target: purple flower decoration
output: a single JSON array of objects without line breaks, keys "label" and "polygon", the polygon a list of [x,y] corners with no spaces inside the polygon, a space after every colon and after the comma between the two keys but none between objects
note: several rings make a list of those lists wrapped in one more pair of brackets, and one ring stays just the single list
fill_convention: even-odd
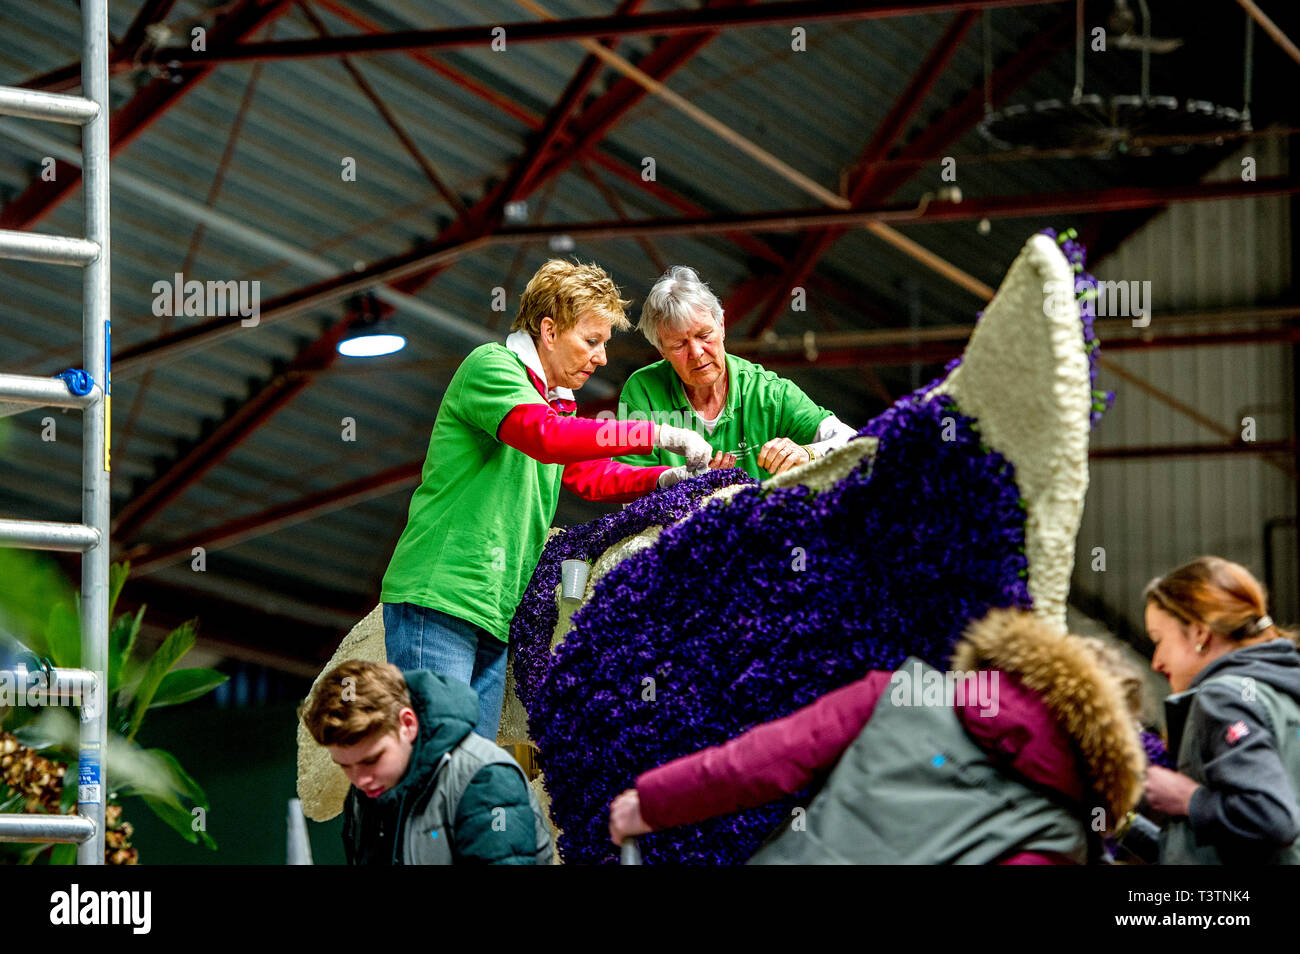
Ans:
[{"label": "purple flower decoration", "polygon": [[[566,543],[567,533],[550,541],[512,629],[519,689],[540,754],[564,858],[570,863],[610,863],[617,859],[607,831],[608,803],[642,772],[675,758],[725,741],[758,724],[789,713],[875,669],[891,669],[913,654],[941,666],[965,625],[997,606],[1029,607],[1023,509],[1010,463],[981,445],[977,429],[946,399],[920,400],[924,389],[896,404],[859,433],[880,439],[878,452],[829,489],[749,487],[665,530],[655,546],[613,567],[574,618],[574,628],[548,661],[559,560],[592,553],[633,531],[635,519],[615,528],[619,514],[576,531],[582,542]],[[648,863],[737,863],[745,859],[809,792],[764,806],[644,838],[641,846]],[[645,511],[690,510],[693,487],[683,484],[683,497],[667,506],[647,497]]]},{"label": "purple flower decoration", "polygon": [[1156,765],[1171,769],[1174,768],[1165,743],[1158,733],[1143,730],[1140,735],[1148,764]]},{"label": "purple flower decoration", "polygon": [[[780,718],[875,669],[894,669],[911,654],[944,668],[954,642],[970,622],[999,607],[1031,608],[1025,552],[1025,512],[1011,463],[982,443],[978,425],[944,395],[925,399],[937,380],[897,402],[858,433],[880,442],[846,477],[825,489],[759,487],[740,471],[715,471],[651,495],[616,514],[557,535],[548,543],[511,626],[516,681],[546,776],[553,821],[563,833],[558,844],[567,863],[614,863],[618,856],[608,836],[608,804],[648,769],[735,737],[755,725]],[[641,839],[647,863],[735,864],[743,861],[814,792],[806,791],[765,805]],[[553,656],[548,648],[558,616],[555,595],[563,559],[594,559],[610,545],[653,524],[666,526],[655,545],[622,561],[598,582]],[[703,496],[732,483],[749,483],[728,500],[700,508]],[[1088,308],[1083,330],[1095,381],[1097,351]],[[1073,261],[1083,250],[1067,238],[1064,252]],[[1106,404],[1093,406],[1094,425]]]}]

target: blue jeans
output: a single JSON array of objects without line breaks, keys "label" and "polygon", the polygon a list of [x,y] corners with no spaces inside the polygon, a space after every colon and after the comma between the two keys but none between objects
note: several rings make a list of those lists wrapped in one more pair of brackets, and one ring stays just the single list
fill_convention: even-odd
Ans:
[{"label": "blue jeans", "polygon": [[433,609],[408,603],[393,604],[385,603],[383,609],[386,648],[388,661],[404,671],[426,669],[442,674],[471,686],[478,694],[479,720],[473,731],[496,742],[503,704],[507,658],[507,644],[481,628],[464,620]]}]

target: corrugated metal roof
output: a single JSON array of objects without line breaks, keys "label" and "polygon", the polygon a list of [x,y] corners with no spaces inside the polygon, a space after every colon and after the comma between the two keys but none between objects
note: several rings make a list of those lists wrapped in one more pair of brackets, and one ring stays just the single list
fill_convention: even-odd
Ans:
[{"label": "corrugated metal roof", "polygon": [[[1150,579],[1206,552],[1243,563],[1263,579],[1266,561],[1264,523],[1271,518],[1296,515],[1295,458],[1228,455],[1215,457],[1094,461],[1080,537],[1075,586],[1094,594],[1142,631],[1142,590]],[[1151,221],[1096,270],[1100,280],[1151,282],[1151,307],[1159,314],[1213,311],[1245,302],[1262,305],[1285,300],[1292,286],[1293,244],[1288,203],[1275,201],[1210,202],[1172,207]],[[1108,358],[1217,424],[1218,431],[1131,387],[1103,369],[1098,382],[1121,396],[1093,436],[1098,448],[1223,443],[1242,436],[1245,418],[1254,421],[1256,441],[1289,440],[1294,434],[1294,362],[1291,348],[1247,343],[1234,346],[1116,353]],[[1275,540],[1274,556],[1280,560],[1273,593],[1278,620],[1294,618],[1300,607],[1293,530]],[[1271,140],[1227,158],[1208,178],[1218,180],[1241,176],[1241,158],[1253,156],[1260,177],[1288,173],[1289,157],[1284,144]],[[1092,548],[1106,548],[1106,572],[1092,571]],[[1157,337],[1168,331],[1156,319],[1152,331]],[[1240,325],[1242,330],[1261,327],[1255,322]]]}]

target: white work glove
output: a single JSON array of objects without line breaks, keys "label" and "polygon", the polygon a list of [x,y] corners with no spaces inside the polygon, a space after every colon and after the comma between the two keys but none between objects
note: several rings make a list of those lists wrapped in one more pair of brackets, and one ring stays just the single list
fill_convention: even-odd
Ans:
[{"label": "white work glove", "polygon": [[715,452],[705,439],[693,430],[666,425],[659,425],[655,430],[654,446],[685,457],[688,469],[696,473],[706,470]]},{"label": "white work glove", "polygon": [[669,469],[661,473],[657,481],[657,488],[666,488],[686,479],[692,475],[686,466],[677,466]]},{"label": "white work glove", "polygon": [[845,424],[832,414],[820,423],[812,445],[818,457],[823,456],[826,452],[844,445],[856,436],[856,430]]}]

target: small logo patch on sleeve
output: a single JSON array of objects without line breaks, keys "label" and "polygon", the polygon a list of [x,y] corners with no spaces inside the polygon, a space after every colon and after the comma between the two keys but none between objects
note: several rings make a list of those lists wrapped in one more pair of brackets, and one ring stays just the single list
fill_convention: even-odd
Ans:
[{"label": "small logo patch on sleeve", "polygon": [[1229,728],[1225,735],[1226,741],[1230,744],[1235,744],[1249,734],[1249,729],[1244,721],[1238,721]]}]

